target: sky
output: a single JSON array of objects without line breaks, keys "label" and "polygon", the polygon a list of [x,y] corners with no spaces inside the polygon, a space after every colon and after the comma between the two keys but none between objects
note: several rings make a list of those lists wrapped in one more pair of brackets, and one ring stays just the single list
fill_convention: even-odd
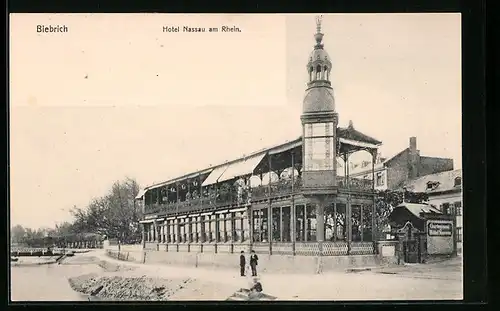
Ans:
[{"label": "sky", "polygon": [[[74,206],[83,207],[94,197],[105,195],[114,181],[133,176],[142,186],[159,182],[298,137],[301,132],[300,116],[307,79],[306,64],[314,45],[315,20],[313,15],[256,15],[78,14],[10,14],[10,201],[11,223],[31,227],[50,226],[71,219],[69,209]],[[407,147],[410,136],[416,136],[418,148],[423,155],[453,158],[455,168],[461,168],[461,27],[459,14],[324,14],[322,25],[323,41],[333,63],[331,75],[340,126],[346,126],[351,119],[356,129],[382,141],[381,154],[388,157]],[[241,33],[164,33],[163,26],[219,27],[224,25],[240,27]],[[68,33],[36,33],[36,25],[67,25]]]}]

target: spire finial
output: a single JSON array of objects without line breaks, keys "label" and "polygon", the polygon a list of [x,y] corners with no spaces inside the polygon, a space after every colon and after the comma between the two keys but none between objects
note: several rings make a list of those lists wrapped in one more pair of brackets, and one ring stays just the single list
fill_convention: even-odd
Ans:
[{"label": "spire finial", "polygon": [[321,33],[321,27],[322,19],[322,15],[320,15],[316,17],[317,32],[318,34]]},{"label": "spire finial", "polygon": [[317,32],[314,37],[315,37],[316,43],[315,49],[322,49],[323,47],[323,45],[321,43],[323,36],[323,35],[321,32],[322,15],[320,15],[316,17],[316,21],[317,29],[316,27]]}]

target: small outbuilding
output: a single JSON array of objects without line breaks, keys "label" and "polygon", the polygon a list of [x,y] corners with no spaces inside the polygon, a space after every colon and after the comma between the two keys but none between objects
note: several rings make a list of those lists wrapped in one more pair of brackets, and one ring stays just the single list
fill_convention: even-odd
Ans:
[{"label": "small outbuilding", "polygon": [[392,230],[392,234],[396,236],[399,241],[398,258],[403,261],[409,263],[425,263],[430,257],[445,256],[456,254],[456,239],[455,232],[456,223],[453,216],[444,214],[433,206],[428,204],[402,203],[395,208],[389,216],[390,223]]}]

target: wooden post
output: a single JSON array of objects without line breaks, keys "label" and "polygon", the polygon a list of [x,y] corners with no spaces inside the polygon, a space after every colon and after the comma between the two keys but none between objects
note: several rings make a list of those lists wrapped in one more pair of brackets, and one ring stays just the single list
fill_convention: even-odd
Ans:
[{"label": "wooden post", "polygon": [[324,240],[324,212],[325,200],[326,199],[322,198],[317,200],[316,205],[316,240],[318,244],[320,257],[323,253],[322,248]]},{"label": "wooden post", "polygon": [[348,254],[349,256],[351,252],[352,236],[352,214],[351,195],[350,191],[349,170],[349,164],[348,155],[346,154],[344,155],[345,159],[345,174],[346,172],[345,180],[347,188],[348,196],[347,195],[346,214],[346,226],[347,234],[348,250]]},{"label": "wooden post", "polygon": [[279,207],[280,213],[280,220],[279,218],[280,224],[280,242],[283,242],[283,207],[281,206]]},{"label": "wooden post", "polygon": [[291,154],[292,162],[292,175],[291,179],[292,185],[291,206],[290,211],[290,222],[291,222],[290,226],[291,232],[292,250],[292,254],[295,255],[296,232],[296,211],[294,198],[295,188],[295,154],[292,150]]},{"label": "wooden post", "polygon": [[337,208],[337,204],[335,201],[333,204],[333,212],[334,210],[333,217],[333,241],[336,242],[337,240]]},{"label": "wooden post", "polygon": [[268,166],[269,170],[268,175],[269,176],[268,181],[269,179],[268,186],[268,214],[267,218],[268,236],[269,250],[269,254],[272,255],[272,212],[271,191],[271,180],[272,182],[271,175],[272,169],[271,158],[271,154],[268,154]]},{"label": "wooden post", "polygon": [[377,242],[378,238],[377,233],[378,231],[376,227],[376,204],[375,183],[375,173],[374,169],[376,158],[376,150],[372,150],[372,190],[373,194],[372,207],[372,220],[371,218],[372,226],[372,239],[373,243],[374,253],[378,252]]}]

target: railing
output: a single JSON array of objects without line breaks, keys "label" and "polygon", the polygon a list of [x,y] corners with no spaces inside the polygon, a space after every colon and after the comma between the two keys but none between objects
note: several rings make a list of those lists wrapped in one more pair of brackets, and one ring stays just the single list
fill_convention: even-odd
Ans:
[{"label": "railing", "polygon": [[182,213],[199,210],[208,210],[212,209],[217,206],[240,205],[245,204],[248,200],[248,196],[244,195],[238,198],[238,196],[234,194],[230,193],[223,193],[215,197],[205,197],[201,199],[200,198],[183,201],[179,201],[178,203],[156,204],[158,203],[145,205],[145,213],[149,214],[158,213],[169,213],[175,212]]},{"label": "railing", "polygon": [[339,188],[344,189],[348,189],[358,191],[372,191],[373,187],[372,180],[367,179],[351,178],[348,179],[348,183],[346,182],[346,178],[342,176],[338,176],[337,179],[337,184]]},{"label": "railing", "polygon": [[[161,204],[150,204],[146,205],[145,212],[150,213],[187,212],[197,210],[209,210],[217,206],[242,205],[246,203],[250,200],[255,201],[267,199],[271,196],[273,197],[290,195],[293,192],[300,193],[302,185],[302,180],[298,178],[293,181],[293,188],[291,179],[284,179],[274,182],[269,185],[264,185],[252,188],[249,193],[245,189],[239,196],[236,189],[232,188],[222,189],[215,197],[214,193],[208,194],[202,198],[191,199],[184,201]],[[373,190],[372,180],[352,178],[347,179],[342,176],[337,176],[337,182],[338,188],[344,190],[369,192]]]}]

